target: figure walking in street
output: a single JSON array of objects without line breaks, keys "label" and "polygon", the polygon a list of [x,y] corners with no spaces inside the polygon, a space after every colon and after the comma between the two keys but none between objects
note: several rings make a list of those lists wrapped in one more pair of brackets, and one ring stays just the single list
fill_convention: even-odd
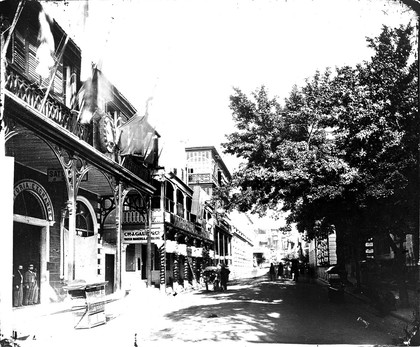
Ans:
[{"label": "figure walking in street", "polygon": [[278,267],[278,269],[277,274],[278,278],[282,278],[283,276],[283,266],[282,262],[279,262]]},{"label": "figure walking in street", "polygon": [[296,259],[292,259],[291,264],[291,268],[292,278],[294,281],[298,281],[299,273],[299,261]]},{"label": "figure walking in street", "polygon": [[222,263],[220,272],[221,282],[221,289],[225,291],[227,290],[227,285],[229,277],[230,271],[226,266],[227,265],[223,264]]},{"label": "figure walking in street", "polygon": [[273,263],[271,263],[269,272],[270,276],[270,280],[273,281],[275,280],[276,275],[275,273],[275,269]]},{"label": "figure walking in street", "polygon": [[18,268],[13,275],[13,284],[14,288],[13,292],[14,294],[13,299],[13,303],[14,307],[18,307],[22,306],[23,302],[23,281],[24,277],[23,270],[23,266],[19,264]]},{"label": "figure walking in street", "polygon": [[33,303],[33,299],[36,282],[36,275],[34,271],[33,272],[34,267],[33,264],[30,264],[28,269],[25,273],[24,278],[24,283],[23,281],[24,287],[24,294],[23,305],[32,305]]}]

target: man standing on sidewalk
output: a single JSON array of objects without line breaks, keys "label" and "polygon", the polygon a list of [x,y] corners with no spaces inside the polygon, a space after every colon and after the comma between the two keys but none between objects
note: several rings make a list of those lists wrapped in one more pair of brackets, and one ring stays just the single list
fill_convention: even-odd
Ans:
[{"label": "man standing on sidewalk", "polygon": [[28,269],[25,273],[24,278],[24,297],[23,304],[26,305],[32,305],[33,303],[33,299],[36,281],[36,275],[33,270],[34,268],[33,264],[30,264]]},{"label": "man standing on sidewalk", "polygon": [[24,279],[23,270],[23,266],[19,265],[13,276],[13,283],[14,289],[13,293],[14,293],[13,301],[13,305],[14,307],[18,307],[22,306],[23,302],[23,277]]},{"label": "man standing on sidewalk", "polygon": [[222,263],[220,272],[221,282],[221,289],[225,291],[227,290],[227,285],[230,272],[230,270],[225,266],[227,265],[223,264]]}]

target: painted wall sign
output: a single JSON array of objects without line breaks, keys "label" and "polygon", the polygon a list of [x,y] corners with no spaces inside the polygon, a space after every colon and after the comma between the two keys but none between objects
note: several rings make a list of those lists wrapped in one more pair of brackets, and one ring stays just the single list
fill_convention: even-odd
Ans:
[{"label": "painted wall sign", "polygon": [[172,223],[175,227],[188,231],[192,233],[195,233],[195,228],[194,224],[176,215],[172,214],[170,214],[170,218],[169,222]]},{"label": "painted wall sign", "polygon": [[13,195],[14,199],[23,191],[28,191],[34,195],[38,200],[43,208],[46,216],[49,221],[54,221],[54,213],[52,203],[50,198],[44,187],[34,180],[28,179],[26,180],[22,180],[17,182],[14,187]]}]

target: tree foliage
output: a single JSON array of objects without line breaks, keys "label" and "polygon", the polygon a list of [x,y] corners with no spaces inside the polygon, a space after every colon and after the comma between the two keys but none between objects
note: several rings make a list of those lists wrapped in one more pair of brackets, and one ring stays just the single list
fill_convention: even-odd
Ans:
[{"label": "tree foliage", "polygon": [[268,210],[289,211],[288,221],[297,223],[299,230],[310,233],[328,231],[332,224],[341,229],[343,234],[355,229],[371,232],[383,230],[395,233],[409,232],[416,223],[418,186],[418,135],[419,123],[417,115],[417,64],[413,57],[413,48],[411,42],[413,28],[409,25],[393,29],[384,26],[379,37],[367,39],[367,44],[374,51],[370,61],[365,61],[354,67],[346,66],[322,72],[317,71],[302,88],[294,87],[282,106],[276,98],[270,98],[264,85],[248,96],[236,88],[230,99],[230,106],[238,130],[227,136],[227,142],[223,144],[225,152],[245,159],[245,163],[233,175],[232,185],[219,190],[218,197],[239,210],[263,214]]}]

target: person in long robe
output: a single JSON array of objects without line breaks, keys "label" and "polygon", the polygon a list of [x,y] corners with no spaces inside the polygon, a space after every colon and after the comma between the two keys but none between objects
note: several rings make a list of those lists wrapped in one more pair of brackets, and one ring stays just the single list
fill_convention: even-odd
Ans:
[{"label": "person in long robe", "polygon": [[34,271],[33,272],[34,268],[33,264],[30,264],[28,270],[25,272],[23,286],[24,284],[24,295],[23,304],[26,305],[32,305],[33,303],[33,299],[36,282],[36,275]]}]

